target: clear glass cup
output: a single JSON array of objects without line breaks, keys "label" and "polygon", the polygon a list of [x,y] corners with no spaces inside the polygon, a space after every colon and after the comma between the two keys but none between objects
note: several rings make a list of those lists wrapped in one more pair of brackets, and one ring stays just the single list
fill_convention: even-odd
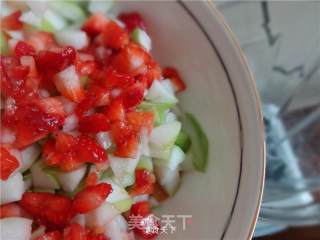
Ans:
[{"label": "clear glass cup", "polygon": [[254,74],[262,100],[265,123],[267,150],[267,157],[266,180],[263,201],[255,236],[267,235],[291,226],[299,226],[320,224],[320,68],[320,2],[312,1],[216,1],[217,6],[238,38]]}]

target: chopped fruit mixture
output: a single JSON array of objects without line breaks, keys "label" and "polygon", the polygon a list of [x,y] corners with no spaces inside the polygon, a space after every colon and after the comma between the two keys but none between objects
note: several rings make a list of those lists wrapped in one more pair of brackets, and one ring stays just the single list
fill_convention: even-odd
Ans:
[{"label": "chopped fruit mixture", "polygon": [[[151,45],[147,24],[138,12],[125,12],[113,18],[110,2],[88,1],[84,4],[74,1],[10,2],[1,2],[1,57],[0,61],[1,89],[1,139],[0,178],[1,184],[0,205],[0,222],[7,230],[0,239],[73,240],[111,240],[154,239],[160,234],[160,222],[152,212],[152,208],[174,194],[179,186],[181,165],[190,145],[190,140],[187,134],[181,130],[181,117],[175,107],[178,101],[175,94],[187,88],[176,68],[168,67],[162,69],[150,53]],[[134,227],[130,227],[130,217],[141,217]]]}]

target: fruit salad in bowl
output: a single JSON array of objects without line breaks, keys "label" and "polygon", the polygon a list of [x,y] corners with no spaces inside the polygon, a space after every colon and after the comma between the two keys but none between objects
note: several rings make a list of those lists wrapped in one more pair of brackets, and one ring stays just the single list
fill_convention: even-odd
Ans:
[{"label": "fruit salad in bowl", "polygon": [[[153,213],[153,209],[175,194],[179,187],[183,162],[187,162],[186,156],[191,156],[195,171],[205,171],[208,157],[208,140],[194,116],[182,113],[178,106],[178,94],[188,89],[175,66],[161,67],[151,55],[152,42],[142,15],[137,12],[123,12],[117,15],[112,13],[112,1],[24,1],[14,2],[1,2],[1,124],[0,195],[1,239],[70,240],[85,239],[89,240],[154,239],[160,234],[161,224]],[[131,219],[135,219],[135,227],[129,227]],[[193,152],[197,157],[192,159]]]}]

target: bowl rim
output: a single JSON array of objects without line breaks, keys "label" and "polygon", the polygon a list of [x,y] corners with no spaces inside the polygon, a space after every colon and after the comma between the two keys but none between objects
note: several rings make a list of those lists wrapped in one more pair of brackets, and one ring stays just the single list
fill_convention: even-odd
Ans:
[{"label": "bowl rim", "polygon": [[[259,170],[259,175],[257,190],[256,188],[254,211],[252,215],[247,229],[243,230],[247,240],[252,238],[257,221],[261,204],[265,178],[266,154],[264,131],[263,117],[260,98],[253,75],[249,68],[249,66],[244,53],[240,46],[239,42],[219,11],[214,4],[212,0],[207,0],[205,1],[201,1],[211,13],[211,17],[217,22],[223,33],[226,44],[236,56],[238,65],[241,65],[243,72],[242,74],[246,80],[250,92],[250,96],[255,104],[254,109],[257,119],[257,130],[256,135],[258,139],[260,148],[255,152],[259,153],[260,168],[254,170]],[[228,71],[229,68],[226,63],[226,59],[219,50],[215,43],[215,41],[206,30],[207,29],[194,13],[190,7],[191,3],[187,0],[178,0],[177,2],[182,6],[195,21],[215,50],[224,68],[228,78],[230,86],[232,89],[237,108],[240,127],[241,147],[240,171],[237,186],[237,190],[231,211],[223,233],[220,239],[227,239],[229,235],[236,236],[236,227],[242,219],[241,218],[242,206],[246,200],[240,193],[245,192],[246,187],[244,182],[246,178],[243,173],[244,168],[243,164],[244,160],[244,144],[243,140],[247,138],[249,134],[245,134],[244,131],[241,131],[243,124],[243,118],[240,113],[239,97],[236,95],[237,91],[232,80],[234,78],[229,76],[230,71]],[[248,155],[249,150],[246,149],[246,155]]]},{"label": "bowl rim", "polygon": [[[239,59],[242,63],[243,68],[246,72],[248,80],[253,87],[253,91],[256,104],[256,109],[259,116],[259,123],[260,125],[258,134],[260,135],[260,140],[262,144],[262,154],[261,158],[262,162],[262,173],[260,177],[259,196],[258,202],[255,207],[255,211],[254,218],[251,224],[248,234],[247,239],[251,239],[253,237],[255,226],[256,226],[262,201],[263,192],[265,181],[266,156],[266,146],[264,134],[264,128],[262,106],[262,102],[256,84],[254,76],[249,67],[249,64],[245,55],[236,36],[229,26],[226,22],[223,16],[219,11],[215,5],[214,6],[213,0],[206,0],[211,11],[217,18],[223,26],[226,31],[226,33],[231,41],[233,45],[239,53]],[[235,211],[236,205],[236,201],[235,204],[233,211]],[[239,191],[241,187],[241,181],[240,184]]]}]

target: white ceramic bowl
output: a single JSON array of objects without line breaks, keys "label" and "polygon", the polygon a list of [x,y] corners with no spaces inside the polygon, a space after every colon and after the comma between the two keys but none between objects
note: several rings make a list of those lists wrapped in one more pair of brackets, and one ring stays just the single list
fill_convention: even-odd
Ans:
[{"label": "white ceramic bowl", "polygon": [[219,239],[234,240],[251,238],[258,214],[263,187],[265,162],[264,157],[264,147],[263,126],[258,97],[254,82],[240,48],[212,3],[203,1],[149,1],[133,2],[119,2],[119,9],[123,11],[137,10],[145,17],[148,29],[153,41],[153,54],[161,64],[178,67],[189,88],[181,95],[180,104],[184,111],[193,113],[199,120],[208,136],[210,144],[210,156],[207,174],[189,173],[184,175],[182,185],[177,194],[160,208],[158,214],[177,215],[192,215],[192,223],[188,223],[184,232],[181,223],[176,223],[177,230],[175,234],[161,235],[170,239]]}]

